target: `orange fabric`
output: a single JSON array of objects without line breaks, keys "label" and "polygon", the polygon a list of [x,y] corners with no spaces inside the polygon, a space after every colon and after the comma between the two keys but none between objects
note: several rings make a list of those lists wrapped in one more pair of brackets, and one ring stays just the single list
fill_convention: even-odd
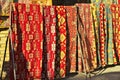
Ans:
[{"label": "orange fabric", "polygon": [[105,56],[105,38],[106,34],[105,32],[106,28],[105,30],[106,26],[106,23],[105,25],[106,21],[106,20],[104,16],[105,16],[104,7],[106,6],[104,4],[100,4],[100,50],[101,62],[102,66],[105,66],[106,65],[105,58],[106,54]]},{"label": "orange fabric", "polygon": [[112,16],[113,20],[113,26],[114,34],[112,35],[114,35],[115,49],[117,55],[114,55],[114,59],[116,57],[118,62],[119,60],[120,62],[120,26],[119,21],[120,23],[119,19],[120,11],[120,5],[113,5],[115,4],[111,5]]},{"label": "orange fabric", "polygon": [[76,40],[77,36],[76,38],[77,34],[77,8],[74,6],[66,6],[65,9],[66,7],[67,17],[67,21],[68,25],[67,23],[68,27],[68,32],[69,36],[68,34],[69,38],[68,40],[70,40],[66,42],[68,42],[68,45],[67,45],[69,49],[68,50],[69,54],[68,52],[69,58],[70,62],[69,60],[68,63],[67,62],[69,69],[70,67],[70,72],[76,72],[76,65],[77,67],[76,62],[77,59],[76,54],[76,42],[77,38]]},{"label": "orange fabric", "polygon": [[[79,24],[78,28],[81,38],[80,36],[80,40],[81,48],[79,50],[83,52],[81,54],[80,51],[78,55],[81,56],[80,62],[79,60],[80,63],[81,61],[81,59],[83,60],[82,61],[83,69],[81,69],[85,71],[94,70],[92,69],[97,67],[96,51],[96,47],[95,38],[94,32],[93,19],[91,13],[91,8],[90,4],[77,4],[79,12],[78,14],[79,16],[79,21],[78,25]],[[81,68],[81,64],[79,64],[80,68],[79,71]],[[82,56],[84,58],[82,59],[82,58]],[[89,61],[90,60],[92,61]]]}]

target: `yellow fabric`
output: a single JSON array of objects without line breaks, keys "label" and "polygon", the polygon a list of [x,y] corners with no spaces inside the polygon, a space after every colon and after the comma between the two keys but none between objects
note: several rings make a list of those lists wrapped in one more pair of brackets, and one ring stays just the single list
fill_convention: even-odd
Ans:
[{"label": "yellow fabric", "polygon": [[[0,28],[8,28],[10,26],[10,22],[8,18],[7,20],[1,20],[0,23]],[[4,35],[4,34],[3,33],[3,35]]]},{"label": "yellow fabric", "polygon": [[0,11],[0,16],[9,16],[10,7],[10,3],[14,1],[12,0],[1,0],[0,3],[1,10]]},{"label": "yellow fabric", "polygon": [[32,3],[37,3],[43,5],[52,5],[52,0],[31,0]]},{"label": "yellow fabric", "polygon": [[[4,54],[6,43],[7,36],[8,34],[8,30],[4,30],[6,31],[0,31],[0,71],[1,73],[3,62]],[[6,54],[4,68],[2,78],[2,80],[4,80],[5,77],[6,79],[7,80],[9,80],[9,77],[8,77],[6,78],[7,73],[10,72],[6,70],[8,70],[9,66],[8,63],[9,65],[9,42],[7,45],[7,49]],[[6,71],[4,71],[5,69]]]},{"label": "yellow fabric", "polygon": [[[94,68],[97,68],[97,59],[96,59],[97,53],[96,53],[97,52],[96,50],[97,50],[97,47],[95,42],[96,42],[96,38],[98,40],[98,34],[97,33],[98,33],[98,22],[97,22],[97,14],[96,14],[96,11],[97,10],[94,4],[92,4],[90,5],[91,7],[90,7],[91,17],[92,17],[91,19],[93,18],[93,21],[92,21],[93,23],[90,24],[93,26],[91,27],[91,33],[90,34],[92,34],[92,38],[94,36],[93,41],[91,42],[92,44],[91,48],[93,52],[92,53],[95,53],[93,54],[94,57],[92,62],[93,63],[93,66]],[[96,34],[96,36],[94,36]],[[93,15],[93,17],[92,16]],[[94,29],[96,29],[94,30]],[[96,33],[94,34],[94,33]]]}]

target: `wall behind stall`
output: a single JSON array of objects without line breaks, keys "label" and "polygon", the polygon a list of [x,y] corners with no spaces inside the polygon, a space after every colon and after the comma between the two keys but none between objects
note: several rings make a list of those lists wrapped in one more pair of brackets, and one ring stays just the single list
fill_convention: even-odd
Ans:
[{"label": "wall behind stall", "polygon": [[92,1],[90,0],[52,0],[54,6],[55,5],[75,5],[77,3],[90,3]]}]

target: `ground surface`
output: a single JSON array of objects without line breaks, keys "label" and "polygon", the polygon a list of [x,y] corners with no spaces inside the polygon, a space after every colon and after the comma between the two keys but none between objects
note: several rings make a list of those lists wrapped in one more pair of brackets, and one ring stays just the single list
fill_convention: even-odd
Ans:
[{"label": "ground surface", "polygon": [[75,73],[71,74],[65,78],[63,79],[58,79],[61,80],[120,80],[120,65],[116,66],[108,67],[107,68],[101,69],[91,73],[91,79],[88,75],[86,79],[86,75],[83,73],[77,73],[79,74]]}]

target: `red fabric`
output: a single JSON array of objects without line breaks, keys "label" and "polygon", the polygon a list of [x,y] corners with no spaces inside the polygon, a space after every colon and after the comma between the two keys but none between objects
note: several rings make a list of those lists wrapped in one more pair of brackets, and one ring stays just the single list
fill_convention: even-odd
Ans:
[{"label": "red fabric", "polygon": [[118,4],[120,4],[120,0],[118,0]]},{"label": "red fabric", "polygon": [[105,39],[106,33],[105,35],[105,30],[106,24],[105,26],[106,20],[104,16],[105,14],[104,10],[105,8],[104,9],[105,5],[104,4],[100,4],[100,50],[101,62],[102,66],[105,66],[106,65],[105,58]]},{"label": "red fabric", "polygon": [[56,13],[55,6],[44,6],[44,14],[45,28],[45,34],[46,46],[45,44],[46,48],[46,51],[45,49],[46,53],[45,53],[47,57],[47,65],[46,63],[47,67],[47,75],[49,80],[54,80],[54,71],[55,67],[54,69],[55,63],[55,58],[56,44]]},{"label": "red fabric", "polygon": [[[42,64],[42,59],[43,43],[43,26],[42,13],[42,9],[39,5],[35,5],[31,4],[30,5],[20,4],[16,4],[13,6],[13,10],[14,9],[12,13],[13,17],[12,18],[13,38],[14,48],[15,64],[16,70],[17,80],[26,80],[35,79],[39,79],[41,78]],[[10,80],[13,80],[13,77],[11,72]]]},{"label": "red fabric", "polygon": [[76,40],[77,36],[76,38],[77,34],[77,8],[74,6],[66,6],[65,9],[66,7],[67,16],[68,30],[69,38],[69,42],[68,40],[69,44],[68,42],[69,46],[69,60],[71,60],[67,62],[68,66],[69,68],[70,66],[70,72],[76,72],[76,65],[77,67],[76,62],[77,58],[76,57]]},{"label": "red fabric", "polygon": [[60,76],[61,77],[65,77],[66,69],[66,14],[65,7],[63,6],[56,6],[57,15],[58,21],[58,35],[60,36],[56,36],[60,38],[58,40],[58,44],[57,44],[58,46],[59,44],[57,53],[59,54],[60,58],[60,68],[59,66],[60,70],[59,72],[58,72]]},{"label": "red fabric", "polygon": [[[113,5],[115,4],[111,5],[112,16],[113,28],[113,34],[114,32],[113,36],[114,35],[115,49],[115,50],[117,54],[116,57],[114,54],[114,58],[118,57],[118,61],[120,61],[120,26],[119,22],[120,10],[120,5]],[[116,64],[116,63],[115,62],[115,64]]]}]

